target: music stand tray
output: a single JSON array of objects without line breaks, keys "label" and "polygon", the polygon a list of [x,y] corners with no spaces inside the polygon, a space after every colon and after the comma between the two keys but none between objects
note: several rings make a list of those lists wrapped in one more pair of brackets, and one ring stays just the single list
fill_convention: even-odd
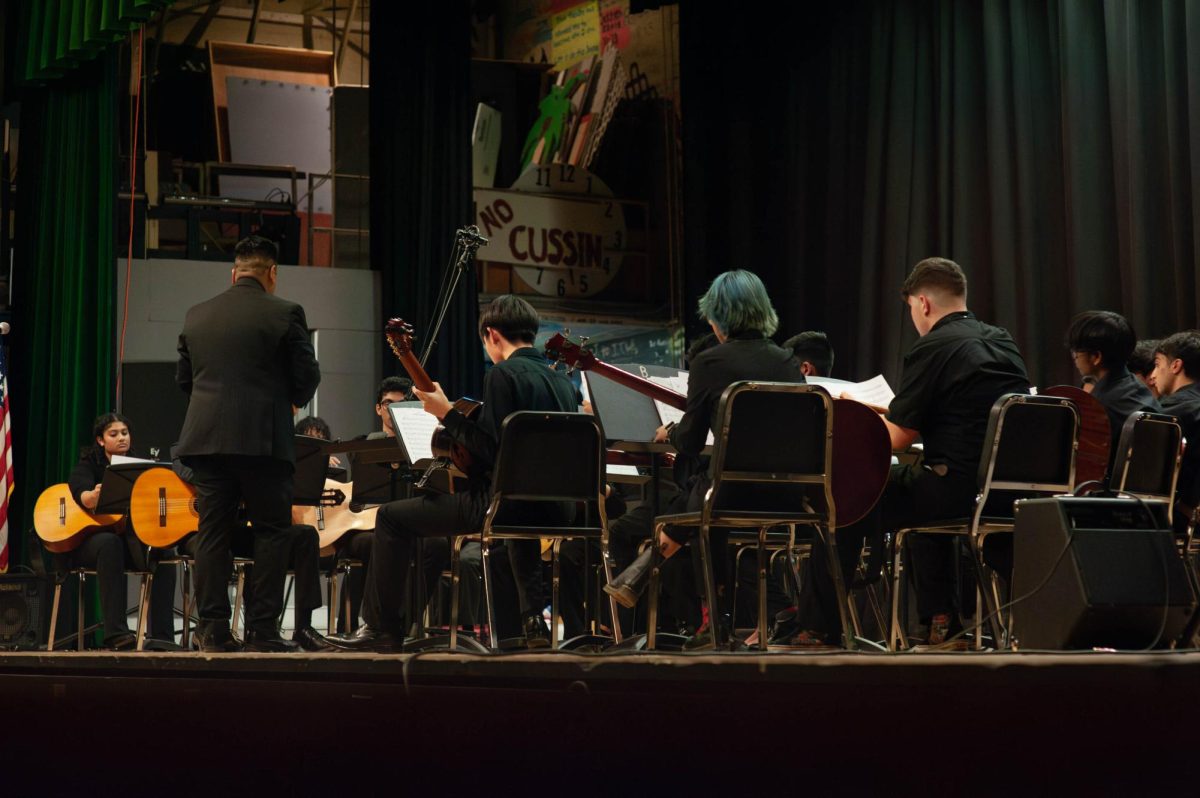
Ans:
[{"label": "music stand tray", "polygon": [[122,515],[128,513],[131,493],[136,479],[145,471],[155,468],[171,468],[171,463],[155,462],[136,462],[109,465],[105,470],[101,483],[101,497],[94,511],[98,514],[107,514]]}]

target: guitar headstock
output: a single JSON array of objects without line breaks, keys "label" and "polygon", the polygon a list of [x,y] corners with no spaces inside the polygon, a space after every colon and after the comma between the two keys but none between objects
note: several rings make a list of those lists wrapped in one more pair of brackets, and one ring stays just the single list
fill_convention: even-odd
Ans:
[{"label": "guitar headstock", "polygon": [[399,318],[391,318],[385,325],[385,335],[388,343],[397,358],[402,358],[413,351],[414,332],[412,326]]},{"label": "guitar headstock", "polygon": [[321,506],[327,507],[338,506],[344,503],[346,498],[344,492],[340,489],[330,489],[326,488],[322,493],[320,500]]},{"label": "guitar headstock", "polygon": [[569,336],[569,330],[562,333],[556,333],[548,340],[545,346],[546,355],[553,360],[565,363],[570,367],[585,370],[592,369],[597,361],[593,353],[585,347],[586,339],[582,339],[578,342],[572,341]]}]

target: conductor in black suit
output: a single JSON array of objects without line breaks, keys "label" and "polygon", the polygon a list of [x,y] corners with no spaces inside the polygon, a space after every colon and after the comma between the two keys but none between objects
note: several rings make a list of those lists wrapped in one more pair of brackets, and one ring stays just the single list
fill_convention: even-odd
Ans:
[{"label": "conductor in black suit", "polygon": [[176,454],[193,472],[198,497],[199,523],[196,545],[196,598],[200,623],[197,636],[202,651],[236,651],[229,625],[231,610],[227,589],[232,565],[230,542],[240,503],[244,503],[254,533],[254,567],[246,608],[246,651],[291,651],[292,645],[279,637],[276,622],[282,610],[294,469],[294,408],[308,403],[321,379],[302,306],[274,296],[278,275],[276,246],[267,239],[251,235],[237,244],[230,289],[189,309],[178,343],[177,382],[191,397]]}]

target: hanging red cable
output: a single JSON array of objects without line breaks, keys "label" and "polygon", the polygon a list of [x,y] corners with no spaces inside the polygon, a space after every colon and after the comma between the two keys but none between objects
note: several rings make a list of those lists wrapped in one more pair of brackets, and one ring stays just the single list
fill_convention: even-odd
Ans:
[{"label": "hanging red cable", "polygon": [[135,73],[134,114],[130,140],[129,227],[122,319],[116,366],[116,394],[117,408],[121,406],[122,369],[125,347],[131,280],[135,224],[138,127],[140,123],[140,102],[142,87],[142,70],[144,58],[144,26],[140,26],[138,32],[138,41],[137,54],[131,66]]}]

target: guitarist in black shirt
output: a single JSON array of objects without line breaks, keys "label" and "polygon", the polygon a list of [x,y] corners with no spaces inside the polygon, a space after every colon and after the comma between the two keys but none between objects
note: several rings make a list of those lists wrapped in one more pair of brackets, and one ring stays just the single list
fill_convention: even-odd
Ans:
[{"label": "guitarist in black shirt", "polygon": [[[352,650],[399,651],[405,639],[400,614],[406,593],[407,570],[415,537],[447,537],[480,531],[491,493],[490,472],[499,449],[501,424],[509,414],[522,410],[575,412],[575,390],[565,375],[549,368],[544,355],[532,346],[539,324],[537,313],[525,300],[508,294],[494,299],[479,320],[479,335],[494,366],[485,377],[482,409],[470,420],[456,409],[435,382],[433,392],[415,391],[426,411],[440,419],[452,441],[466,448],[477,465],[467,491],[451,494],[428,494],[383,505],[378,514],[363,613],[365,623],[355,635],[330,639],[336,646]],[[538,541],[506,541],[519,595],[523,630],[529,647],[544,647],[550,644],[549,632],[542,617],[543,597]],[[573,512],[573,507],[563,506],[563,513]]]}]

